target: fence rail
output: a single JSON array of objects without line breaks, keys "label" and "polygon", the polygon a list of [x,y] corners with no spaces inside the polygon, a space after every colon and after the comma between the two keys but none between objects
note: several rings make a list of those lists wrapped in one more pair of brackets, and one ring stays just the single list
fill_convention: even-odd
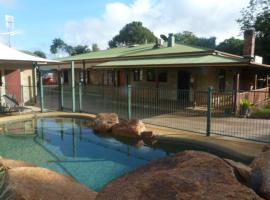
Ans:
[{"label": "fence rail", "polygon": [[[240,99],[253,95],[262,101],[261,102],[265,102],[269,100],[269,90],[247,91],[242,91],[238,93],[235,91],[216,91],[212,89],[208,91],[198,91],[176,90],[165,88],[129,87],[95,86],[88,86],[76,85],[75,90],[75,112],[82,112],[90,113],[111,112],[117,113],[121,119],[137,118],[142,120],[146,123],[178,129],[196,132],[203,134],[215,134],[257,141],[266,143],[270,143],[270,120],[262,119],[240,118],[238,112]],[[50,110],[55,110],[72,111],[72,91],[70,86],[65,86],[43,86],[44,100],[44,108]],[[255,103],[259,103],[259,101],[253,101]]]}]

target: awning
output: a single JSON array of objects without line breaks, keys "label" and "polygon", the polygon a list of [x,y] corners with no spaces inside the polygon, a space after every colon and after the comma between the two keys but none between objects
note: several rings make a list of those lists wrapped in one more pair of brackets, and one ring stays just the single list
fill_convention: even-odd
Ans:
[{"label": "awning", "polygon": [[158,66],[169,66],[184,65],[188,66],[189,65],[203,65],[207,66],[212,64],[214,65],[218,65],[239,64],[237,65],[244,64],[248,65],[248,62],[243,62],[243,59],[236,58],[232,58],[216,55],[202,55],[198,56],[178,57],[169,57],[159,58],[143,59],[121,60],[111,61],[99,64],[93,67],[93,68],[97,69],[112,68],[130,68],[137,67]]},{"label": "awning", "polygon": [[9,47],[0,43],[0,64],[7,64],[7,65],[11,63],[18,64],[18,63],[22,64],[31,63],[36,63],[39,65],[53,64],[60,63],[57,61],[51,60],[42,58],[35,56],[30,55]]}]

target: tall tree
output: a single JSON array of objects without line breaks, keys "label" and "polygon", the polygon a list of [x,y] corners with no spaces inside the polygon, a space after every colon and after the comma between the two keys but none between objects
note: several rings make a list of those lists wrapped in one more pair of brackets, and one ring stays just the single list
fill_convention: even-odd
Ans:
[{"label": "tall tree", "polygon": [[264,63],[270,64],[270,0],[250,0],[249,5],[241,11],[242,15],[241,18],[237,20],[239,24],[242,31],[252,28],[254,28],[256,32],[256,41],[255,54],[259,55],[263,57]]},{"label": "tall tree", "polygon": [[89,47],[86,45],[78,45],[73,47],[69,46],[71,47],[71,51],[68,53],[71,55],[76,55],[85,53],[89,53],[90,51]]},{"label": "tall tree", "polygon": [[42,58],[46,58],[46,54],[42,51],[39,50],[32,52],[37,56]]},{"label": "tall tree", "polygon": [[50,48],[51,53],[54,54],[61,52],[65,52],[70,55],[76,55],[90,52],[90,50],[88,46],[86,45],[81,45],[73,46],[66,44],[63,40],[59,38],[55,38],[52,42],[52,44]]},{"label": "tall tree", "polygon": [[189,31],[182,31],[184,32],[175,34],[175,41],[179,43],[190,45],[199,46],[209,48],[215,48],[216,44],[216,39],[215,37],[211,37],[207,38],[198,37],[191,32]]},{"label": "tall tree", "polygon": [[122,44],[128,44],[126,45],[135,44],[144,44],[147,40],[147,42],[151,43],[155,42],[156,38],[154,34],[150,30],[143,26],[144,25],[140,22],[133,22],[126,25],[120,30],[119,34],[114,37],[110,42],[109,40],[109,47],[112,48],[116,47]]},{"label": "tall tree", "polygon": [[100,50],[97,44],[95,43],[93,44],[92,45],[92,51],[95,52]]},{"label": "tall tree", "polygon": [[244,42],[243,40],[237,39],[233,37],[232,37],[228,39],[226,39],[218,45],[217,46],[216,48],[217,50],[229,53],[238,55],[242,55],[243,50],[243,46]]},{"label": "tall tree", "polygon": [[52,45],[50,46],[50,50],[52,54],[55,54],[59,52],[59,50],[63,51],[67,50],[64,48],[66,48],[66,44],[63,40],[59,38],[55,38],[52,42]]},{"label": "tall tree", "polygon": [[252,28],[254,28],[258,15],[266,11],[269,11],[270,7],[270,0],[250,0],[249,5],[241,10],[241,19],[240,17],[237,21],[240,25],[242,31]]}]

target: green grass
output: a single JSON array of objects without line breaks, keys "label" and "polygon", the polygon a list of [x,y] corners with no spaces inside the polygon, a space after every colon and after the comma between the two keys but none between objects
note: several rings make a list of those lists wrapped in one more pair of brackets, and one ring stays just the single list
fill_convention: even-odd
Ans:
[{"label": "green grass", "polygon": [[257,118],[266,119],[270,119],[270,105],[266,105],[266,106],[256,111],[251,114],[251,118]]}]

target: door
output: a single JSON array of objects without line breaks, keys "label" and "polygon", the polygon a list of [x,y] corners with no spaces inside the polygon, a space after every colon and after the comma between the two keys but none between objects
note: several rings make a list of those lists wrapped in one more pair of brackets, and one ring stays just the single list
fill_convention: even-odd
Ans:
[{"label": "door", "polygon": [[185,71],[178,71],[178,100],[183,100],[188,102],[190,89],[190,73]]},{"label": "door", "polygon": [[11,97],[14,97],[18,103],[21,103],[21,93],[20,76],[20,70],[5,70],[5,78],[6,90],[6,94]]},{"label": "door", "polygon": [[126,78],[127,80],[126,75],[126,74],[124,70],[119,70],[118,73],[118,86],[122,87],[120,86],[126,86],[127,82],[126,84]]}]

